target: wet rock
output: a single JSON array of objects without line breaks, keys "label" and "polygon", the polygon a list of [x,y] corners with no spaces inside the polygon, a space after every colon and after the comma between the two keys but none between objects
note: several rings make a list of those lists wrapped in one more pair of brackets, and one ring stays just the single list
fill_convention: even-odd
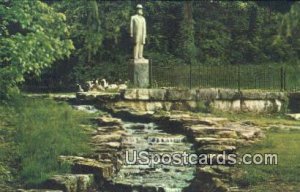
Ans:
[{"label": "wet rock", "polygon": [[115,141],[121,141],[121,134],[117,134],[115,131],[114,133],[107,135],[98,135],[94,136],[91,138],[92,142],[98,144],[96,143],[101,143]]},{"label": "wet rock", "polygon": [[114,168],[112,164],[108,164],[99,162],[95,160],[88,160],[90,161],[84,160],[86,161],[80,161],[75,163],[72,168],[73,172],[78,173],[91,173],[95,175],[98,179],[105,178],[111,178],[114,172]]},{"label": "wet rock", "polygon": [[169,136],[163,135],[149,135],[148,138],[148,142],[155,143],[181,143],[185,141],[186,140],[185,136],[181,135],[173,135]]},{"label": "wet rock", "polygon": [[73,173],[82,174],[94,174],[95,178],[98,179],[98,180],[111,178],[114,173],[115,169],[114,170],[113,164],[100,162],[94,159],[90,159],[81,157],[71,156],[60,156],[60,161],[65,162],[71,164],[72,170]]},{"label": "wet rock", "polygon": [[93,133],[94,137],[96,135],[102,134],[113,133],[119,135],[125,135],[127,134],[126,131],[124,131],[122,127],[118,126],[107,126],[103,127],[98,127],[97,130],[96,129]]},{"label": "wet rock", "polygon": [[212,178],[212,180],[214,184],[214,186],[216,186],[217,191],[220,192],[227,192],[229,191],[229,187],[228,184],[224,183],[221,179],[217,178],[213,177],[215,178]]},{"label": "wet rock", "polygon": [[109,116],[102,116],[98,118],[97,121],[99,126],[120,126],[122,125],[122,121],[120,119],[111,117]]},{"label": "wet rock", "polygon": [[44,187],[61,190],[65,192],[85,192],[94,187],[94,180],[93,175],[75,174],[68,174],[66,175],[56,175],[51,178],[44,183],[43,184]]},{"label": "wet rock", "polygon": [[222,177],[222,175],[214,170],[212,167],[213,166],[205,166],[203,167],[198,167],[196,171],[197,171],[197,174],[201,174],[202,176],[213,177]]}]

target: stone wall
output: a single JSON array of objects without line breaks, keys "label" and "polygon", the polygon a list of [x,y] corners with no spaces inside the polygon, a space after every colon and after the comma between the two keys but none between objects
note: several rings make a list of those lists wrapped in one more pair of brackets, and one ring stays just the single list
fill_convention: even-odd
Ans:
[{"label": "stone wall", "polygon": [[90,101],[97,100],[99,104],[110,103],[119,108],[126,108],[141,111],[155,111],[162,110],[169,111],[173,110],[192,111],[215,110],[237,112],[273,113],[282,111],[285,107],[287,103],[287,95],[283,92],[271,92],[252,90],[254,91],[240,91],[232,89],[175,89],[128,89],[121,92],[113,94],[111,93],[87,92],[81,93],[77,93],[77,98],[86,101]]},{"label": "stone wall", "polygon": [[277,112],[281,111],[286,101],[286,94],[282,92],[273,92],[251,91],[240,91],[232,89],[158,89],[129,89],[121,93],[122,105],[138,105],[145,110],[156,110],[160,109],[169,111],[170,110],[197,110],[201,102],[208,107],[223,111],[246,112],[255,112],[259,113],[270,112]]}]

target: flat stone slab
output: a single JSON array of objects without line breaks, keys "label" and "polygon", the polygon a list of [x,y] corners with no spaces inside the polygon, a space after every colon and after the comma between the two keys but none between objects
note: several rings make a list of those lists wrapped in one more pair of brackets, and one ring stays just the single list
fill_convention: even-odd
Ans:
[{"label": "flat stone slab", "polygon": [[203,145],[204,144],[211,144],[228,145],[235,145],[236,143],[236,139],[230,138],[223,138],[207,137],[197,137],[199,138],[195,138],[196,142]]},{"label": "flat stone slab", "polygon": [[288,117],[290,117],[295,120],[300,120],[300,113],[295,113],[293,114],[287,114]]},{"label": "flat stone slab", "polygon": [[89,191],[90,188],[94,186],[94,178],[92,174],[67,174],[63,175],[55,175],[51,178],[46,181],[43,185],[49,188],[57,189],[66,192],[84,192]]}]

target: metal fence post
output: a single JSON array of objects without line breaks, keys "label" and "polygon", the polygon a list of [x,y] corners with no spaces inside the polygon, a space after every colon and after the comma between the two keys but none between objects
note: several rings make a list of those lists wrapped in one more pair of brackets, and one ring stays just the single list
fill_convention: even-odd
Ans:
[{"label": "metal fence post", "polygon": [[240,64],[238,64],[238,90],[239,92],[241,88],[241,84],[240,86],[241,82],[241,77]]},{"label": "metal fence post", "polygon": [[286,85],[286,70],[284,66],[283,68],[284,77],[284,81],[283,88],[285,92],[287,90]]},{"label": "metal fence post", "polygon": [[192,62],[190,62],[190,70],[189,74],[190,78],[189,79],[189,86],[191,90],[192,88]]},{"label": "metal fence post", "polygon": [[152,80],[153,82],[152,75],[152,59],[150,59],[149,70],[149,87],[152,88]]},{"label": "metal fence post", "polygon": [[284,70],[283,65],[280,69],[280,75],[281,85],[280,88],[281,86],[281,91],[284,91]]}]

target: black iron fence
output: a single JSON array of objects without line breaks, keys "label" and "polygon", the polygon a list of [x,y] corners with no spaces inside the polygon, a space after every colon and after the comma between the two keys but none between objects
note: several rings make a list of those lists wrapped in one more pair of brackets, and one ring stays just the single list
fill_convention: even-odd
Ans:
[{"label": "black iron fence", "polygon": [[[150,81],[151,87],[171,87],[194,88],[222,88],[245,89],[281,90],[299,90],[300,86],[300,74],[294,74],[298,72],[290,70],[287,74],[286,67],[280,66],[256,65],[222,65],[218,66],[196,65],[188,65],[164,67],[156,65],[150,62]],[[293,75],[289,76],[290,73],[294,73]]]}]

